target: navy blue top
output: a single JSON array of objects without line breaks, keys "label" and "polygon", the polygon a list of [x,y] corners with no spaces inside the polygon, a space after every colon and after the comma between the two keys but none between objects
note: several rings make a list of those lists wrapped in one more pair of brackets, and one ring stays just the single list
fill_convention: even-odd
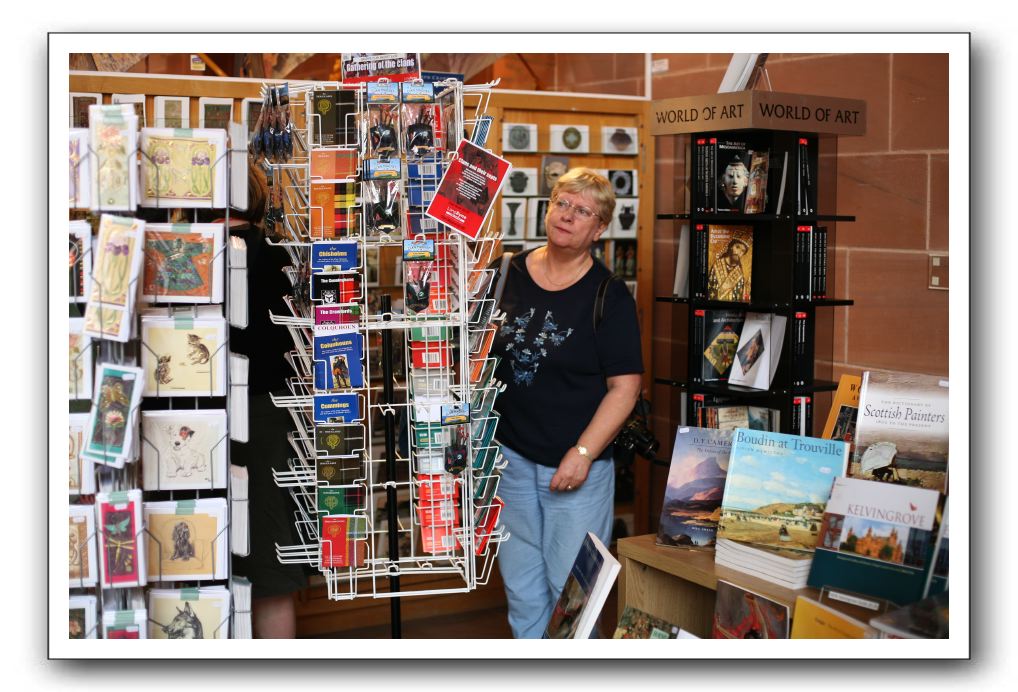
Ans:
[{"label": "navy blue top", "polygon": [[[529,250],[512,258],[500,307],[508,316],[495,336],[492,353],[502,358],[495,375],[507,388],[497,397],[494,407],[502,416],[496,435],[499,441],[535,463],[556,468],[570,447],[575,446],[607,392],[605,377],[643,373],[639,327],[634,299],[621,281],[610,281],[605,297],[603,317],[596,334],[593,325],[595,295],[602,281],[610,276],[609,270],[598,260],[577,283],[558,291],[546,291],[534,282],[525,266]],[[598,458],[610,458],[611,445]]]}]

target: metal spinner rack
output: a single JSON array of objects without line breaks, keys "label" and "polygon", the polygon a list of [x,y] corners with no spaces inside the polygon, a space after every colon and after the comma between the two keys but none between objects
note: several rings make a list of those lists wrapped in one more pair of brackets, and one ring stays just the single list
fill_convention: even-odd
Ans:
[{"label": "metal spinner rack", "polygon": [[[493,84],[466,86],[454,80],[436,84],[433,119],[435,152],[423,159],[407,153],[407,126],[397,125],[400,144],[387,160],[399,162],[399,174],[386,183],[388,210],[377,214],[378,188],[365,179],[366,161],[372,157],[371,112],[364,84],[290,82],[291,118],[297,125],[294,156],[288,163],[268,165],[274,181],[283,186],[285,247],[293,264],[287,271],[295,289],[286,299],[291,315],[271,315],[274,323],[289,330],[295,344],[287,359],[295,371],[287,383],[291,396],[273,398],[275,405],[289,409],[295,426],[289,438],[294,451],[288,471],[275,474],[278,486],[288,488],[297,506],[294,516],[299,544],[276,547],[281,562],[313,565],[323,574],[329,599],[392,598],[394,636],[398,636],[400,596],[467,592],[488,581],[500,541],[508,537],[497,525],[497,484],[503,463],[493,436],[498,417],[490,408],[502,386],[490,376],[496,363],[486,354],[498,323],[504,318],[486,295],[494,270],[487,268],[501,239],[492,229],[490,212],[476,241],[470,241],[423,215],[464,133],[486,131],[490,120],[484,117]],[[404,288],[395,298],[378,287],[382,254],[402,253],[405,241],[433,241],[431,260],[404,259],[397,280]],[[322,146],[322,117],[312,105],[316,93],[339,91],[351,106],[334,145]],[[335,389],[323,388],[334,365],[324,354],[327,339],[339,333],[362,343],[347,352],[347,367],[361,376],[345,382],[341,365]],[[312,259],[326,243],[345,244],[352,257],[340,267],[311,270]],[[312,159],[324,155],[351,162],[341,177],[314,177]],[[323,186],[337,185],[335,198],[345,207],[330,210],[316,204]],[[442,586],[413,576],[447,574]],[[339,324],[323,325],[327,314],[338,315]]]},{"label": "metal spinner rack", "polygon": [[[226,543],[225,579],[174,579],[163,571],[161,543],[145,524],[143,508],[139,508],[140,526],[131,539],[137,552],[148,554],[150,540],[159,547],[160,563],[139,571],[140,586],[105,586],[101,578],[91,587],[82,578],[69,580],[75,594],[94,594],[96,598],[96,624],[84,637],[93,637],[102,627],[104,610],[149,610],[145,595],[146,587],[155,586],[182,590],[186,599],[198,599],[201,588],[211,585],[224,585],[229,591],[232,580],[231,518],[234,502],[230,482],[229,441],[231,437],[231,399],[235,387],[246,387],[230,381],[229,325],[230,305],[229,274],[236,269],[228,262],[230,205],[224,208],[223,243],[211,260],[222,263],[223,292],[221,309],[224,322],[224,340],[209,357],[222,371],[221,383],[214,382],[210,368],[208,393],[173,397],[156,384],[156,393],[144,395],[140,403],[129,410],[125,425],[135,430],[132,447],[127,452],[128,463],[119,468],[98,464],[93,468],[97,492],[109,494],[112,503],[126,501],[128,489],[142,489],[142,455],[153,455],[158,480],[165,461],[154,443],[145,438],[140,425],[142,410],[157,400],[166,404],[165,411],[192,411],[209,410],[209,404],[221,402],[226,414],[226,430],[209,451],[209,487],[186,489],[163,489],[157,479],[156,488],[142,491],[142,506],[149,500],[192,501],[208,497],[223,497],[226,501],[226,516],[222,527],[212,539],[195,543],[195,549],[212,556]],[[122,343],[104,338],[93,339],[71,361],[74,391],[80,391],[76,374],[99,363],[134,366],[146,353],[156,358],[155,350],[143,340],[141,329],[135,329],[144,317],[163,317],[179,328],[211,314],[203,313],[202,306],[217,307],[210,301],[188,304],[163,302],[158,294],[143,307],[138,289],[144,273],[144,266],[126,288],[128,293],[139,296],[131,318],[130,339]],[[86,549],[96,551],[97,563],[105,558],[99,550],[99,520],[96,516],[96,529],[85,538],[86,546],[71,544],[71,553],[78,556],[78,574],[84,574]],[[211,165],[225,165],[225,190],[231,190],[231,169],[235,154],[246,153],[246,142],[229,146]],[[107,164],[89,144],[81,157],[72,162],[72,180],[79,177],[74,169],[98,160],[98,170]],[[236,611],[231,596],[229,616],[206,631],[216,639],[225,626],[228,636],[232,636],[231,624],[240,611]],[[171,222],[172,202],[164,205],[159,197],[158,169],[154,209],[167,208],[167,223]],[[118,208],[109,212],[100,203],[94,214],[134,215],[134,210]],[[215,458],[221,447],[225,456],[223,477],[217,479]],[[83,399],[71,399],[71,411],[84,412],[90,410]],[[87,279],[97,287],[101,304],[103,288],[93,268]],[[85,303],[70,302],[72,317],[82,317]],[[128,159],[149,156],[139,146],[124,153]],[[100,421],[101,437],[105,440],[105,421]],[[102,384],[94,377],[93,388]],[[192,211],[197,222],[198,207]]]}]

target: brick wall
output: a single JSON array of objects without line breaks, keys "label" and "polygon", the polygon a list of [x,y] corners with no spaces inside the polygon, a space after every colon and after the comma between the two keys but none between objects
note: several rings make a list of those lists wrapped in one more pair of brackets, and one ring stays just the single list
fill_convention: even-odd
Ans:
[{"label": "brick wall", "polygon": [[[836,296],[855,300],[854,307],[834,309],[818,326],[830,354],[821,365],[834,380],[843,373],[859,374],[863,369],[890,369],[948,376],[948,292],[927,289],[928,254],[947,251],[948,61],[946,54],[772,54],[766,63],[773,90],[864,99],[868,105],[867,135],[838,141],[835,208],[821,211],[856,216],[857,222],[837,225],[834,285]],[[534,61],[538,80],[518,72],[502,83],[507,88],[515,88],[639,95],[643,93],[643,55],[609,55],[546,54]],[[652,94],[655,99],[715,93],[730,60],[730,54],[653,54],[654,59],[668,59],[668,71],[653,75]],[[655,303],[652,366],[654,376],[684,376],[686,308]],[[658,141],[654,169],[656,211],[686,211],[684,148],[667,136]],[[675,264],[677,223],[658,220],[654,230],[654,295],[671,294]],[[656,385],[650,393],[654,408],[654,430],[662,445],[660,456],[667,459],[678,420],[678,397],[667,387]],[[815,416],[822,426],[830,397],[819,397]],[[521,64],[517,56],[506,56],[493,67]],[[660,493],[653,492],[652,518],[659,512]],[[656,471],[654,488],[663,488],[664,471]]]}]

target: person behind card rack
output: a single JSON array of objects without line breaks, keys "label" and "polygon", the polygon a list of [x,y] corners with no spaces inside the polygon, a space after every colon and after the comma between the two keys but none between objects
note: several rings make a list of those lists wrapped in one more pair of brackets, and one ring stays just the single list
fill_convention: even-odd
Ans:
[{"label": "person behind card rack", "polygon": [[640,392],[643,365],[635,302],[622,281],[607,281],[601,323],[594,329],[595,298],[611,271],[590,256],[592,245],[604,234],[612,218],[615,202],[612,185],[606,178],[587,168],[576,168],[561,176],[554,185],[546,218],[547,244],[512,258],[500,307],[507,315],[496,336],[493,352],[502,357],[495,376],[507,386],[494,405],[502,416],[497,435],[507,462],[497,492],[505,504],[500,518],[511,536],[499,549],[499,564],[507,595],[510,625],[516,638],[541,638],[587,531],[595,533],[606,546],[610,543],[613,514],[614,478],[611,443],[632,410]]}]

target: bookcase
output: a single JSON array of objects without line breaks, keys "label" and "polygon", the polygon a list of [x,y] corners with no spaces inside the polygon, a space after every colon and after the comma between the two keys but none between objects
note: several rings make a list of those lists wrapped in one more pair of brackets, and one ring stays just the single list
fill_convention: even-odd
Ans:
[{"label": "bookcase", "polygon": [[[757,406],[778,412],[774,431],[812,436],[814,400],[818,393],[833,392],[833,308],[852,306],[852,302],[835,295],[835,251],[838,226],[855,220],[853,216],[835,215],[837,136],[862,134],[865,130],[866,103],[856,100],[762,92],[739,92],[659,101],[652,104],[652,134],[680,138],[686,160],[685,211],[657,210],[658,221],[674,221],[680,238],[679,269],[688,281],[677,280],[674,295],[654,297],[657,302],[672,304],[686,315],[675,315],[676,331],[684,329],[678,340],[689,345],[685,357],[672,358],[673,373],[655,373],[655,382],[680,391],[679,424],[697,426],[700,409],[716,406]],[[723,322],[724,312],[769,314],[784,322],[780,350],[771,349],[772,376],[766,389],[729,384],[727,376],[708,377],[705,352],[711,345],[710,321],[716,326]],[[740,262],[747,284],[741,294],[722,301],[708,286],[708,278],[725,234],[752,239]],[[718,180],[741,152],[746,180],[742,197],[757,201],[728,203]],[[741,364],[733,352],[731,371]]]}]

